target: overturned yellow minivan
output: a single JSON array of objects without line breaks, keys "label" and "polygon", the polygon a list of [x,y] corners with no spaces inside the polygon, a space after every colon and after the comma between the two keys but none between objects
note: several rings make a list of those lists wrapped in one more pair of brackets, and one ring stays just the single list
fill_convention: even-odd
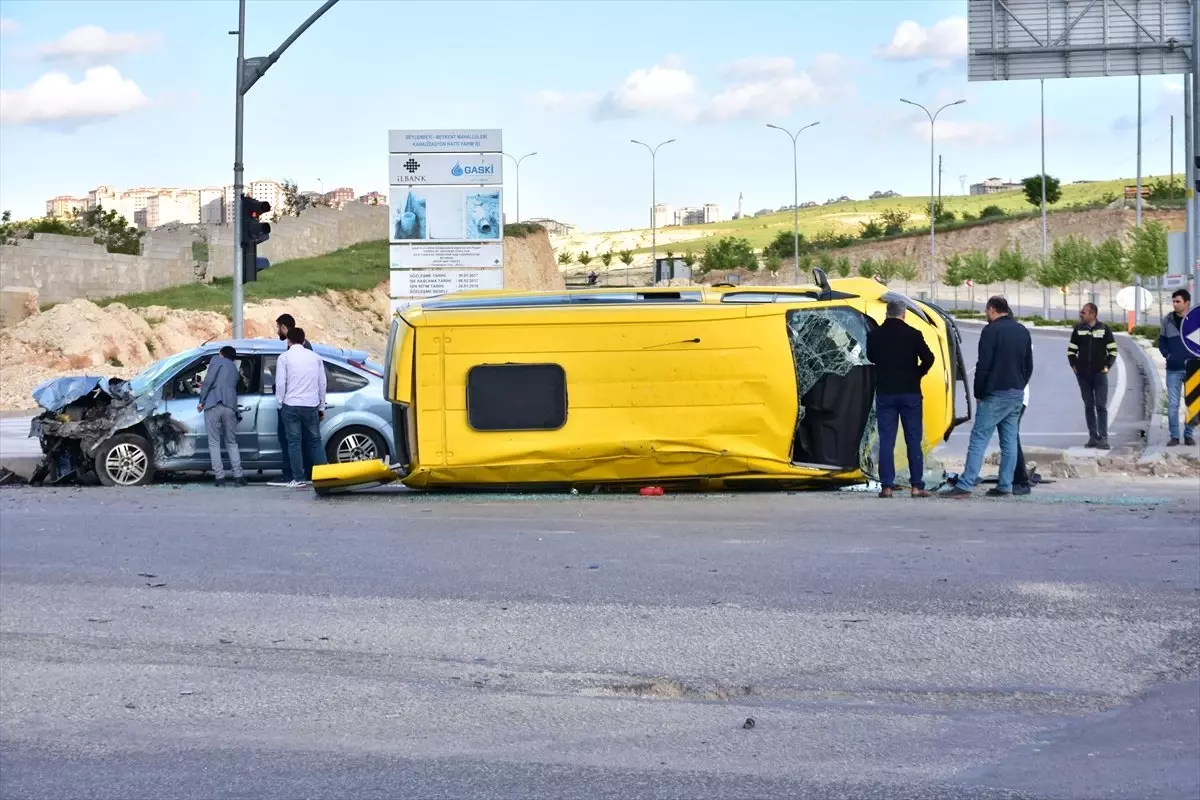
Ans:
[{"label": "overturned yellow minivan", "polygon": [[778,489],[853,484],[876,475],[878,443],[873,406],[874,370],[866,355],[866,335],[884,320],[888,300],[902,300],[909,310],[905,321],[923,334],[937,361],[922,382],[926,454],[971,416],[970,391],[962,391],[965,414],[956,415],[957,384],[967,385],[959,335],[952,319],[937,306],[913,300],[869,278],[831,280],[814,269],[814,285],[787,287],[732,286],[566,290],[545,292],[465,292],[428,299],[396,312],[387,348],[384,389],[394,411],[389,461],[320,466],[314,469],[313,488],[322,494],[399,480],[416,489],[601,490],[647,486],[710,489]]}]

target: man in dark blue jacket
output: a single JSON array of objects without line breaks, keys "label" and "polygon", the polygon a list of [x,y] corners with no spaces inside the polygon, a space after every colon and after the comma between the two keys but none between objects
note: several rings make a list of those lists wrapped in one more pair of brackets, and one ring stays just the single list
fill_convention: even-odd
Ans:
[{"label": "man in dark blue jacket", "polygon": [[1010,308],[1005,298],[995,295],[987,301],[986,312],[989,322],[981,332],[974,380],[973,393],[978,402],[964,470],[946,496],[956,498],[969,498],[978,480],[986,449],[994,432],[999,432],[1001,452],[998,486],[988,492],[988,496],[1011,496],[1013,487],[1013,478],[1017,460],[1018,422],[1023,407],[1024,391],[1033,373],[1032,339],[1029,331],[1012,317]]},{"label": "man in dark blue jacket", "polygon": [[[1168,406],[1169,446],[1176,446],[1180,445],[1179,432],[1179,421],[1180,401],[1183,391],[1187,362],[1193,358],[1185,346],[1181,331],[1183,319],[1188,313],[1191,297],[1187,289],[1179,289],[1172,293],[1173,311],[1165,316],[1162,322],[1157,344],[1160,352],[1166,360],[1166,379]],[[1187,425],[1184,429],[1183,443],[1189,446],[1195,446],[1194,432],[1195,425]]]}]

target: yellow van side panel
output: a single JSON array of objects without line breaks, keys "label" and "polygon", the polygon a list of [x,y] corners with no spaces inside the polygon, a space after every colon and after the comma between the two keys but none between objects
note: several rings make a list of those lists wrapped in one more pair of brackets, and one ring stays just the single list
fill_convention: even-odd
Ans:
[{"label": "yellow van side panel", "polygon": [[393,378],[394,382],[388,399],[392,402],[410,404],[413,400],[414,361],[415,343],[415,332],[403,319],[398,320],[400,340],[395,347],[395,352],[389,354],[393,361]]},{"label": "yellow van side panel", "polygon": [[[636,480],[645,477],[692,477],[787,471],[791,475],[790,458],[797,408],[794,368],[783,316],[747,316],[745,308],[700,308],[693,313],[647,309],[600,310],[584,319],[577,308],[569,313],[547,309],[492,315],[468,325],[453,325],[465,315],[444,316],[445,324],[417,328],[419,450],[409,485],[495,482],[501,470],[505,482],[575,482]],[[566,424],[556,431],[476,432],[469,425],[466,403],[467,372],[475,365],[505,363],[557,363],[565,369],[568,395]]]}]

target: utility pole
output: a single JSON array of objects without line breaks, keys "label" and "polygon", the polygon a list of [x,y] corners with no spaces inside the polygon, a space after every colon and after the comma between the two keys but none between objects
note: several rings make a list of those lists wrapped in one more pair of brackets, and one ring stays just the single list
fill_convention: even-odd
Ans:
[{"label": "utility pole", "polygon": [[[1046,175],[1045,158],[1045,116],[1044,79],[1040,79],[1040,136],[1041,158],[1041,201],[1040,205],[1042,229],[1041,234],[1041,245],[1042,263],[1046,260],[1048,252],[1047,231]],[[1043,316],[1048,319],[1050,315],[1050,289],[1043,286]]]},{"label": "utility pole", "polygon": [[968,177],[965,173],[958,176],[960,183],[960,189],[963,196],[967,195],[967,185],[966,185]]},{"label": "utility pole", "polygon": [[1169,183],[1173,186],[1175,172],[1174,167],[1174,115],[1170,115],[1170,176]]},{"label": "utility pole", "polygon": [[767,127],[782,131],[792,139],[793,145],[793,153],[794,201],[793,205],[794,229],[794,250],[793,254],[794,266],[797,276],[797,284],[800,280],[799,273],[799,243],[798,220],[798,166],[797,143],[798,136],[805,130],[821,123],[814,122],[801,128],[793,135],[785,129],[769,123]]},{"label": "utility pole", "polygon": [[235,115],[234,196],[232,213],[234,217],[234,282],[232,307],[233,317],[233,339],[244,339],[244,293],[242,201],[243,185],[243,160],[244,96],[252,87],[280,57],[286,49],[320,17],[339,1],[328,0],[316,11],[275,50],[268,56],[245,59],[244,52],[246,0],[239,0],[239,17],[238,30],[229,33],[238,37],[237,50]]}]

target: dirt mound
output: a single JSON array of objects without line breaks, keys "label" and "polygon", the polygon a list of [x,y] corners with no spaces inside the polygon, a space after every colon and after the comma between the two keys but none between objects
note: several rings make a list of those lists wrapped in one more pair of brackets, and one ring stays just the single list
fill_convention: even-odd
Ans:
[{"label": "dirt mound", "polygon": [[546,290],[561,289],[565,287],[565,282],[557,266],[557,262],[548,235],[544,232],[535,232],[523,237],[507,236],[504,241],[505,255],[504,273],[505,289],[515,291]]},{"label": "dirt mound", "polygon": [[[89,301],[80,299],[56,306],[0,333],[0,410],[28,409],[33,405],[29,392],[46,378],[67,375],[96,374],[129,377],[160,357],[198,346],[206,340],[231,337],[231,321],[219,313],[155,307],[132,309],[118,303],[102,308]],[[333,292],[320,296],[308,296],[248,305],[245,310],[245,331],[248,338],[275,338],[275,319],[284,312],[293,314],[312,342],[366,350],[377,360],[382,357],[390,322],[386,315],[388,300],[386,284],[368,292]]]}]

